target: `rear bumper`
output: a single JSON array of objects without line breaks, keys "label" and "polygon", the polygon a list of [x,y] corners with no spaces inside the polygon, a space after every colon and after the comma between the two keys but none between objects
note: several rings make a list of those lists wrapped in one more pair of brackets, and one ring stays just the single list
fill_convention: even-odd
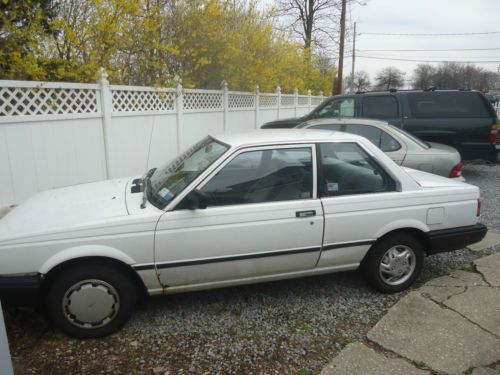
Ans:
[{"label": "rear bumper", "polygon": [[460,249],[477,242],[481,241],[485,236],[487,232],[487,227],[482,224],[476,224],[476,225],[442,230],[430,231],[428,235],[430,247],[427,251],[428,255]]},{"label": "rear bumper", "polygon": [[7,304],[12,304],[33,307],[39,305],[40,301],[41,301],[40,294],[42,283],[42,278],[38,273],[33,275],[13,276],[0,276],[0,299]]}]

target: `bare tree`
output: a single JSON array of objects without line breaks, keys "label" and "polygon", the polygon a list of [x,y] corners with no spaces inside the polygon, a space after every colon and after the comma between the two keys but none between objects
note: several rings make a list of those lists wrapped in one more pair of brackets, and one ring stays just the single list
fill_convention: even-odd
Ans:
[{"label": "bare tree", "polygon": [[376,82],[375,87],[378,89],[383,90],[396,89],[401,88],[404,84],[404,73],[395,67],[387,67],[378,72],[376,78]]},{"label": "bare tree", "polygon": [[417,89],[424,89],[433,86],[439,89],[472,89],[486,91],[495,87],[497,74],[472,64],[464,64],[452,62],[445,62],[436,67],[429,64],[424,64],[418,65],[414,72],[413,79],[414,77],[413,87]]},{"label": "bare tree", "polygon": [[338,0],[277,0],[277,6],[278,15],[283,18],[286,27],[290,27],[296,36],[298,36],[303,42],[305,49],[310,49],[313,44],[317,45],[323,48],[332,40],[337,41],[337,28],[340,6]]},{"label": "bare tree", "polygon": [[355,73],[353,85],[355,92],[362,91],[366,91],[370,89],[371,83],[368,75],[367,72],[363,71],[359,71]]},{"label": "bare tree", "polygon": [[436,73],[436,69],[430,64],[419,64],[414,71],[413,76],[413,89],[427,89],[435,85],[434,81]]}]

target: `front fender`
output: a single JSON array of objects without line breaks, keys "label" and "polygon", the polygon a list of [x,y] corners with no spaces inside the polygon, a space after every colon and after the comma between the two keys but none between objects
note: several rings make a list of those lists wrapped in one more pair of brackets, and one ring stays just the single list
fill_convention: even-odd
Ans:
[{"label": "front fender", "polygon": [[99,245],[84,245],[67,249],[56,253],[42,264],[38,271],[41,275],[47,273],[56,266],[66,261],[72,260],[85,257],[103,257],[115,259],[129,265],[136,263],[130,256],[119,250],[107,246]]}]

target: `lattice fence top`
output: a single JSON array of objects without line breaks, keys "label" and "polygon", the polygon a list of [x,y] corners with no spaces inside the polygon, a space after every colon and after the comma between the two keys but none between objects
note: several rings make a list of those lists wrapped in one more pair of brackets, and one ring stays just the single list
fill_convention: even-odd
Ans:
[{"label": "lattice fence top", "polygon": [[325,98],[321,97],[311,97],[311,104],[314,105],[318,105],[318,104],[322,103]]},{"label": "lattice fence top", "polygon": [[229,93],[228,96],[228,104],[229,108],[255,108],[255,94],[233,93]]},{"label": "lattice fence top", "polygon": [[277,106],[278,100],[278,96],[276,95],[260,95],[259,98],[259,106],[262,107],[272,107]]},{"label": "lattice fence top", "polygon": [[298,96],[298,103],[296,103],[300,106],[304,106],[309,105],[309,96]]},{"label": "lattice fence top", "polygon": [[182,93],[182,108],[187,111],[223,111],[227,94],[227,110],[287,107],[317,105],[323,101],[325,97],[316,97],[305,95],[242,92],[222,90],[206,90],[175,88],[159,88],[132,86],[110,85],[101,81],[97,84],[89,84],[54,82],[10,81],[0,79],[0,117],[4,116],[3,121],[9,116],[36,115],[59,115],[96,114],[103,113],[108,110],[105,102],[101,103],[101,90],[108,90],[112,100],[111,112],[115,113],[148,112],[177,112],[177,104],[180,99],[177,95],[180,89]]},{"label": "lattice fence top", "polygon": [[295,104],[295,95],[281,95],[281,106],[294,106]]},{"label": "lattice fence top", "polygon": [[185,91],[183,99],[183,103],[184,109],[188,110],[219,109],[223,109],[223,93],[207,92],[199,92]]},{"label": "lattice fence top", "polygon": [[167,91],[137,91],[113,89],[112,92],[113,112],[125,112],[148,111],[173,111],[175,108],[176,93]]},{"label": "lattice fence top", "polygon": [[0,116],[33,115],[67,114],[94,113],[98,112],[98,107],[96,90],[83,88],[58,88],[36,87],[0,87]]}]

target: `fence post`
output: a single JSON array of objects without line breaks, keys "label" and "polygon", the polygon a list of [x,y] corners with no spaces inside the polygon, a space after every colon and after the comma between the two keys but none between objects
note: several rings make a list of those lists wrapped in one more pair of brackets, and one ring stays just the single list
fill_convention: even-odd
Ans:
[{"label": "fence post", "polygon": [[298,98],[298,90],[296,87],[294,90],[294,117],[297,117]]},{"label": "fence post", "polygon": [[311,90],[309,89],[307,93],[308,93],[308,98],[309,112],[312,108],[312,103]]},{"label": "fence post", "polygon": [[281,87],[278,85],[276,89],[277,97],[277,118],[279,121],[280,117],[281,101]]},{"label": "fence post", "polygon": [[321,97],[321,103],[324,99],[322,98],[324,98],[323,93],[323,91],[320,91],[319,93],[320,99]]},{"label": "fence post", "polygon": [[0,374],[13,375],[13,371],[10,353],[4,322],[2,307],[0,301]]},{"label": "fence post", "polygon": [[99,70],[99,77],[97,82],[100,86],[100,104],[102,116],[102,127],[104,147],[105,169],[105,176],[108,180],[112,175],[110,149],[110,129],[112,121],[112,109],[113,111],[112,94],[109,86],[108,75],[102,66]]},{"label": "fence post", "polygon": [[177,139],[176,137],[177,149],[177,154],[179,154],[181,149],[181,144],[182,136],[181,132],[182,126],[182,121],[184,108],[183,103],[183,93],[182,80],[177,76],[173,79],[177,82],[176,87],[176,131]]},{"label": "fence post", "polygon": [[223,131],[226,131],[227,129],[228,106],[228,84],[226,80],[221,81],[221,86],[223,93]]},{"label": "fence post", "polygon": [[255,129],[258,129],[259,127],[259,98],[260,88],[258,84],[256,84],[255,91]]}]

